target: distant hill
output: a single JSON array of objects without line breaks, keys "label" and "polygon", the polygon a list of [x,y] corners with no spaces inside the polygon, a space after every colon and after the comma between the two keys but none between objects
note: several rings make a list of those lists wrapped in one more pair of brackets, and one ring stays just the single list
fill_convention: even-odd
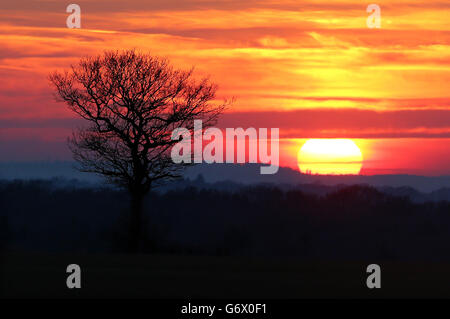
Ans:
[{"label": "distant hill", "polygon": [[[331,175],[306,175],[292,169],[281,167],[276,175],[260,175],[259,170],[260,164],[245,164],[241,165],[235,164],[200,164],[186,169],[185,179],[195,180],[200,174],[208,184],[227,181],[246,185],[266,183],[280,185],[295,186],[300,184],[317,185],[314,187],[362,184],[383,188],[387,192],[394,192],[393,188],[401,188],[394,191],[400,194],[409,195],[417,197],[413,190],[428,194],[426,198],[439,198],[447,196],[450,186],[450,176],[438,176],[434,177],[410,175]],[[70,162],[5,162],[0,164],[0,179],[50,179],[56,177],[62,177],[66,179],[77,179],[84,182],[93,183],[98,183],[102,180],[94,174],[80,173],[74,169],[74,163]]]},{"label": "distant hill", "polygon": [[259,164],[246,164],[242,165],[230,164],[211,165],[203,164],[190,168],[186,173],[186,178],[195,178],[201,174],[204,178],[206,182],[216,182],[225,180],[247,184],[262,183],[285,184],[291,185],[306,184],[326,185],[330,186],[335,185],[345,185],[364,184],[379,187],[411,187],[422,192],[432,192],[444,188],[450,187],[450,176],[438,176],[434,177],[410,175],[310,175],[302,174],[298,171],[293,169],[280,167],[278,173],[273,175],[263,175],[259,174]]},{"label": "distant hill", "polygon": [[78,171],[74,168],[75,163],[68,161],[45,161],[27,162],[0,162],[0,179],[4,179],[8,180],[15,179],[50,179],[54,178],[75,179],[87,182],[101,182],[100,178],[94,174],[82,173]]},{"label": "distant hill", "polygon": [[[318,182],[312,183],[300,183],[296,184],[290,183],[259,182],[245,183],[238,181],[226,180],[210,181],[201,173],[188,177],[167,183],[155,189],[156,192],[163,194],[172,191],[179,191],[188,189],[192,187],[201,190],[211,190],[231,192],[239,192],[253,186],[263,186],[277,188],[283,191],[289,191],[293,190],[300,191],[306,194],[310,194],[318,196],[325,196],[331,193],[335,193],[349,186],[348,184],[326,185]],[[450,201],[450,187],[442,188],[429,192],[421,192],[409,186],[391,187],[393,186],[374,186],[382,193],[394,196],[407,198],[416,203],[446,201]],[[46,178],[34,176],[33,181],[33,185],[39,186],[41,189],[54,190],[100,189],[115,188],[114,186],[102,183],[98,180],[92,181],[74,178],[58,177]],[[6,179],[4,178],[0,180],[0,187],[6,186],[12,179]],[[357,184],[363,186],[369,184]],[[22,178],[18,180],[27,180]]]}]

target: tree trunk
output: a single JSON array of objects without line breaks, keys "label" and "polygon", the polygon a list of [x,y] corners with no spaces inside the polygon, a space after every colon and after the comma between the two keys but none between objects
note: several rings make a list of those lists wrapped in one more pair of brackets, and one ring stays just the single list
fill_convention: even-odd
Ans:
[{"label": "tree trunk", "polygon": [[143,206],[143,202],[144,196],[138,193],[131,193],[131,205],[129,230],[128,249],[129,253],[137,253],[141,250],[142,236],[142,224]]}]

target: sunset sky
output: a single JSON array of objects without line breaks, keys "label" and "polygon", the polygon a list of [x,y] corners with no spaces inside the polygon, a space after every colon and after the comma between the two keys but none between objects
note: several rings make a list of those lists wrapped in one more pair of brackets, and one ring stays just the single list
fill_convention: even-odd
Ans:
[{"label": "sunset sky", "polygon": [[[194,66],[198,75],[207,75],[219,85],[218,99],[234,96],[236,101],[219,122],[220,127],[279,127],[281,166],[297,167],[297,151],[306,140],[312,138],[350,138],[360,147],[364,158],[361,174],[402,173],[429,175],[450,175],[450,2],[421,0],[399,1],[248,1],[236,0],[220,1],[130,0],[72,1],[81,7],[81,29],[67,29],[66,24],[68,2],[58,0],[32,1],[1,1],[0,13],[0,161],[51,160],[68,160],[72,157],[64,142],[78,122],[65,105],[55,102],[47,77],[50,72],[66,68],[83,56],[100,53],[108,49],[136,49],[169,58],[175,66],[183,68]],[[381,8],[381,29],[368,29],[366,6],[376,2]]]}]

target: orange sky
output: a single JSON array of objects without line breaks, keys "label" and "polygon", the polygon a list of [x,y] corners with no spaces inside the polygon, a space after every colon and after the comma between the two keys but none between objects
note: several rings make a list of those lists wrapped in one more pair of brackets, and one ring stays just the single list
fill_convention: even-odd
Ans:
[{"label": "orange sky", "polygon": [[450,14],[450,4],[438,1],[375,1],[381,8],[381,29],[368,29],[366,23],[368,2],[360,1],[170,1],[165,0],[93,1],[74,0],[82,9],[82,29],[66,28],[66,7],[70,2],[17,0],[0,3],[0,160],[55,159],[71,158],[64,145],[73,124],[70,120],[73,116],[63,105],[54,103],[46,77],[50,71],[64,68],[85,55],[98,53],[106,49],[133,48],[170,58],[179,67],[196,66],[197,74],[208,74],[220,85],[219,97],[236,96],[236,102],[219,124],[224,127],[279,127],[281,139],[281,165],[296,167],[297,150],[307,138],[324,137],[345,137],[354,139],[363,152],[365,160],[362,173],[417,173],[429,175],[450,174]]}]

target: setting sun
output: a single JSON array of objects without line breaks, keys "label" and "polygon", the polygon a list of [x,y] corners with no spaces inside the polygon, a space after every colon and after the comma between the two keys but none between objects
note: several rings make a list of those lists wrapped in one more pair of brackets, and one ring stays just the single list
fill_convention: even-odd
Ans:
[{"label": "setting sun", "polygon": [[355,143],[349,139],[309,139],[300,149],[298,153],[298,164],[301,172],[307,174],[338,175],[349,174],[359,174],[362,166],[363,157],[361,151]]}]

